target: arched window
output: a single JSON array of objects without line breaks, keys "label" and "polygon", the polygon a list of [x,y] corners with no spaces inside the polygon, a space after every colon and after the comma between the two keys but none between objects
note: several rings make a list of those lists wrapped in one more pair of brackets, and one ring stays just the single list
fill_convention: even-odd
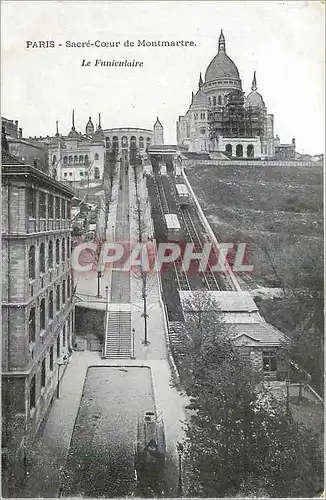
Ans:
[{"label": "arched window", "polygon": [[84,160],[84,164],[87,165],[89,161],[88,155],[85,155]]},{"label": "arched window", "polygon": [[225,95],[224,98],[224,104],[226,104],[227,103],[228,95]]},{"label": "arched window", "polygon": [[78,162],[78,157],[76,154],[74,157],[74,163],[77,164]]},{"label": "arched window", "polygon": [[213,96],[213,106],[216,106],[216,98],[217,97]]},{"label": "arched window", "polygon": [[68,300],[70,298],[71,290],[71,283],[70,276],[68,276],[67,281],[67,296]]},{"label": "arched window", "polygon": [[96,159],[94,160],[99,160],[99,155],[100,154],[96,153],[94,158]]},{"label": "arched window", "polygon": [[139,147],[140,149],[144,149],[144,139],[141,135],[139,138]]},{"label": "arched window", "polygon": [[125,136],[124,135],[121,139],[121,146],[125,148],[126,147],[128,147],[128,138]]},{"label": "arched window", "polygon": [[60,332],[57,337],[57,341],[56,345],[57,349],[57,358],[59,358],[61,353],[60,338]]},{"label": "arched window", "polygon": [[48,265],[51,270],[53,267],[53,240],[49,241],[48,250]]},{"label": "arched window", "polygon": [[35,316],[35,308],[33,307],[30,312],[29,317],[29,323],[28,321],[29,329],[29,342],[35,342],[35,338],[36,334],[35,329],[36,329]]},{"label": "arched window", "polygon": [[116,135],[115,137],[114,135],[112,143],[112,147],[114,151],[118,151],[119,149],[119,139]]},{"label": "arched window", "polygon": [[62,241],[61,245],[62,249],[62,262],[66,261],[65,260],[65,249],[66,251],[65,242],[65,238],[63,238]]},{"label": "arched window", "polygon": [[212,98],[208,97],[209,105],[211,105],[211,99]]},{"label": "arched window", "polygon": [[49,319],[53,319],[53,313],[54,309],[53,300],[53,291],[51,290],[49,294],[49,312],[48,310],[49,315]]},{"label": "arched window", "polygon": [[70,256],[70,237],[68,237],[67,240],[67,258],[71,257]]},{"label": "arched window", "polygon": [[100,179],[100,169],[97,167],[95,167],[94,170],[94,179]]},{"label": "arched window", "polygon": [[243,157],[243,146],[240,144],[239,143],[236,147],[236,157]]},{"label": "arched window", "polygon": [[35,256],[35,246],[31,246],[29,250],[29,279],[35,279],[36,272],[35,267],[36,267]]},{"label": "arched window", "polygon": [[73,157],[71,156],[70,155],[68,160],[70,165],[71,164],[73,163]]},{"label": "arched window", "polygon": [[60,242],[58,238],[56,241],[56,264],[59,264],[60,262]]},{"label": "arched window", "polygon": [[79,158],[79,163],[82,163],[80,164],[84,163],[84,159],[83,155],[80,155]]},{"label": "arched window", "polygon": [[40,303],[40,330],[44,330],[45,328],[45,298],[43,298]]},{"label": "arched window", "polygon": [[232,156],[232,146],[231,144],[227,144],[225,148],[225,152],[228,156]]},{"label": "arched window", "polygon": [[146,140],[147,146],[149,146],[151,142],[151,140],[148,136]]},{"label": "arched window", "polygon": [[48,198],[48,217],[49,219],[53,219],[54,213],[53,215],[54,207],[54,200],[53,195],[49,195]]},{"label": "arched window", "polygon": [[136,137],[134,136],[133,135],[130,139],[130,145],[132,146],[136,146]]},{"label": "arched window", "polygon": [[254,146],[250,144],[250,145],[247,146],[247,157],[254,157]]},{"label": "arched window", "polygon": [[65,304],[66,300],[66,282],[67,281],[63,280],[62,285],[62,304]]},{"label": "arched window", "polygon": [[67,165],[68,161],[68,160],[67,156],[64,156],[63,161],[64,165]]},{"label": "arched window", "polygon": [[57,285],[56,290],[56,310],[59,311],[60,309],[60,285]]},{"label": "arched window", "polygon": [[40,246],[39,263],[39,264],[40,270],[39,268],[40,273],[45,273],[45,245],[43,241]]},{"label": "arched window", "polygon": [[222,105],[222,98],[219,94],[218,99],[218,105]]}]

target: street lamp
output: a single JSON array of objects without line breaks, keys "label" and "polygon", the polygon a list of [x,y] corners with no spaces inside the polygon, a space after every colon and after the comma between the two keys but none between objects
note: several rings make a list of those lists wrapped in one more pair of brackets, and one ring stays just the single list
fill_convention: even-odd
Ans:
[{"label": "street lamp", "polygon": [[66,354],[65,356],[64,354],[62,362],[58,362],[57,365],[58,370],[57,371],[57,399],[59,398],[60,394],[60,368],[62,365],[66,365],[69,364],[68,358]]},{"label": "street lamp", "polygon": [[136,329],[132,328],[132,359],[136,359],[135,356],[135,330]]},{"label": "street lamp", "polygon": [[182,456],[184,449],[183,444],[179,442],[176,447],[177,449],[179,460],[179,473],[178,484],[177,495],[178,497],[182,497],[183,495],[183,490],[182,471]]}]

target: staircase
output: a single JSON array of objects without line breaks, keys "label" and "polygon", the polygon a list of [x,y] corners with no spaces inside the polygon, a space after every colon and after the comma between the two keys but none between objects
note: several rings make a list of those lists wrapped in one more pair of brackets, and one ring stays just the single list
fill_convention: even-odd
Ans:
[{"label": "staircase", "polygon": [[131,313],[123,311],[109,311],[108,322],[106,332],[105,352],[104,355],[105,358],[131,358]]},{"label": "staircase", "polygon": [[184,344],[189,337],[186,331],[184,322],[172,321],[168,322],[169,336],[172,349],[175,355],[182,357],[184,356]]}]

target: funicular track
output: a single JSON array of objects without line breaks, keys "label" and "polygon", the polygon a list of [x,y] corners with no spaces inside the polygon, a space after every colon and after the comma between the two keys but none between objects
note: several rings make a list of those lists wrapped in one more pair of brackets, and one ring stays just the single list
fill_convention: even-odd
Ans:
[{"label": "funicular track", "polygon": [[[160,207],[162,217],[164,220],[164,215],[170,213],[169,203],[164,189],[162,181],[159,175],[155,173],[153,177],[155,189],[156,189],[158,203]],[[173,262],[173,266],[175,273],[179,290],[191,290],[191,286],[186,272],[183,268],[181,259],[180,258],[175,262]]]}]

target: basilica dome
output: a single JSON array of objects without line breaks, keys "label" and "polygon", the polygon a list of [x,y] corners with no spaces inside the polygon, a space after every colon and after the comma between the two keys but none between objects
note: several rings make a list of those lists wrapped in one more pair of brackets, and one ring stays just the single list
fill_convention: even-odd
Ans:
[{"label": "basilica dome", "polygon": [[220,79],[227,79],[240,80],[239,71],[234,63],[226,53],[225,46],[225,39],[222,30],[219,38],[218,53],[213,59],[209,65],[206,71],[205,78],[205,83]]}]

